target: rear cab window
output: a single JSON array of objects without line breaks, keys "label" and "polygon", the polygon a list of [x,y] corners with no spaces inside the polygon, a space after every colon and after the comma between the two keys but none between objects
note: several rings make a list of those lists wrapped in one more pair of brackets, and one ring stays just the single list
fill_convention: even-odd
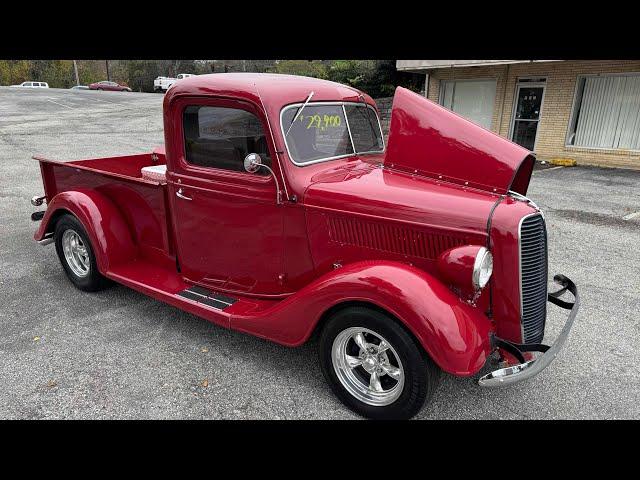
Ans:
[{"label": "rear cab window", "polygon": [[289,156],[294,163],[301,166],[357,154],[379,153],[384,151],[384,142],[377,113],[372,106],[360,103],[334,102],[308,103],[300,112],[301,104],[291,105],[284,108],[281,113],[281,126]]},{"label": "rear cab window", "polygon": [[[185,153],[185,158],[187,163],[195,166],[241,172],[245,172],[244,165],[244,158],[251,153],[256,153],[260,155],[263,164],[271,167],[271,160],[265,133],[261,122],[257,116],[245,110],[234,108],[189,105],[185,109],[183,115],[183,122]],[[269,170],[260,168],[255,174],[262,175],[269,175]]]}]

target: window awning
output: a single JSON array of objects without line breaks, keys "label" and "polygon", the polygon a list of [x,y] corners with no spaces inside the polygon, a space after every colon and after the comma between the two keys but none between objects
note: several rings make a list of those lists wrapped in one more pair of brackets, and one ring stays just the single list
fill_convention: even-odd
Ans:
[{"label": "window awning", "polygon": [[396,67],[398,71],[421,72],[432,69],[445,68],[456,68],[478,66],[486,66],[536,62],[551,62],[559,60],[396,60]]}]

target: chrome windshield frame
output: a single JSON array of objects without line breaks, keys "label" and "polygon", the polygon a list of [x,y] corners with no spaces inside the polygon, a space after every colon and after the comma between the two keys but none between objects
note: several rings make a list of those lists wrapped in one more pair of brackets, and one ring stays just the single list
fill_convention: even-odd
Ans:
[{"label": "chrome windshield frame", "polygon": [[283,120],[284,113],[290,109],[303,106],[303,102],[288,105],[282,108],[280,114],[280,126],[287,152],[287,156],[294,165],[301,167],[314,164],[353,156],[369,154],[379,154],[384,152],[386,147],[379,116],[377,112],[373,106],[367,103],[365,104],[367,108],[371,109],[376,117],[382,143],[382,149],[362,152],[356,152],[349,123],[344,105],[364,106],[362,102],[334,101],[320,101],[318,102],[311,102],[307,103],[306,107],[328,105],[341,106],[345,120],[353,152],[346,154],[336,156],[326,157],[306,162],[300,162],[295,160],[291,154],[286,135]]}]

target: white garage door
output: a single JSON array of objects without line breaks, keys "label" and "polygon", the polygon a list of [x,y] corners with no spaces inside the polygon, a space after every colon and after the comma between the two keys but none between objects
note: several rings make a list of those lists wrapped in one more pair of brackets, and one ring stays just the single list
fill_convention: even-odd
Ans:
[{"label": "white garage door", "polygon": [[496,80],[461,80],[459,81],[443,81],[441,85],[440,104],[481,126],[490,130],[493,116],[496,90]]}]

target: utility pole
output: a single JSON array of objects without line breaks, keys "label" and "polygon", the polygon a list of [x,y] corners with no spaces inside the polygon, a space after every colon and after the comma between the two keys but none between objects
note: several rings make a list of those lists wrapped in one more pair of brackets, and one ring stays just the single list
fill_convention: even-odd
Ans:
[{"label": "utility pole", "polygon": [[76,85],[80,85],[78,72],[76,60],[73,60],[74,71],[75,73]]},{"label": "utility pole", "polygon": [[109,61],[107,60],[105,60],[106,66],[107,80],[110,81],[109,65]]}]

